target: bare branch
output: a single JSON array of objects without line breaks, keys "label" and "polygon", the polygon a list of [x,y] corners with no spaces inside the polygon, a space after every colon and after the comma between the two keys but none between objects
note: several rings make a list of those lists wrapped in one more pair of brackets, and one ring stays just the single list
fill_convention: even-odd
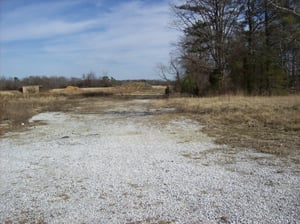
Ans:
[{"label": "bare branch", "polygon": [[278,9],[285,12],[294,14],[295,15],[300,17],[300,13],[296,11],[298,10],[297,9],[296,7],[292,9],[280,6],[280,5],[276,3],[272,0],[268,0],[268,4],[269,4],[276,8],[277,9]]}]

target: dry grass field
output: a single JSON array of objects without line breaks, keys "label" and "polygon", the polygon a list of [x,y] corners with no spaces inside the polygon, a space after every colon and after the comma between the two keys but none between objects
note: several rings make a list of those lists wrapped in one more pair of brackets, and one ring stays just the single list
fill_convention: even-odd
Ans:
[{"label": "dry grass field", "polygon": [[[234,147],[249,147],[263,152],[272,153],[280,155],[289,155],[300,154],[300,95],[292,95],[291,96],[257,97],[233,96],[227,96],[200,98],[173,98],[166,100],[159,100],[154,102],[156,107],[175,107],[179,112],[186,113],[198,120],[205,125],[204,131],[210,135],[216,137],[218,143],[230,145]],[[294,158],[300,162],[299,155]]]},{"label": "dry grass field", "polygon": [[[47,92],[25,97],[18,92],[0,93],[0,131],[7,134],[0,140],[1,166],[3,180],[0,189],[0,200],[5,202],[0,205],[0,223],[118,223],[122,222],[137,223],[242,223],[246,220],[255,223],[299,223],[299,212],[300,130],[300,96],[266,97],[224,96],[200,98],[183,98],[139,99],[121,96],[103,97],[89,89],[89,94],[81,94],[88,90],[71,88],[59,94]],[[18,134],[14,131],[26,129]],[[58,111],[53,113],[47,111]]]},{"label": "dry grass field", "polygon": [[51,94],[57,95],[76,96],[110,96],[114,95],[115,96],[159,96],[164,95],[166,86],[152,86],[144,82],[130,82],[121,86],[111,87],[105,87],[85,88],[81,88],[70,86],[67,87],[63,89],[54,89],[48,92]]},{"label": "dry grass field", "polygon": [[19,91],[0,91],[0,135],[10,130],[14,130],[20,128],[27,123],[29,118],[38,113],[49,111],[61,111],[72,110],[78,103],[84,99],[86,101],[93,101],[88,97],[105,97],[109,96],[129,98],[142,97],[159,97],[164,94],[165,86],[152,86],[143,82],[132,82],[125,85],[114,87],[83,88],[69,86],[63,89],[56,89],[45,91],[35,95],[25,96]]},{"label": "dry grass field", "polygon": [[[294,159],[300,162],[298,154],[300,154],[300,95],[292,95],[290,96],[262,97],[226,96],[199,98],[180,98],[158,99],[151,101],[151,107],[156,108],[176,108],[178,113],[184,113],[196,119],[205,126],[204,131],[211,136],[216,138],[217,143],[230,145],[234,147],[247,147],[256,149],[262,152],[271,153],[281,155],[296,155]],[[142,96],[161,95],[163,94],[164,87],[141,86],[141,84],[132,84],[116,88],[95,88],[87,89],[69,88],[58,90],[54,90],[35,96],[25,97],[20,93],[14,91],[10,92],[1,92],[0,97],[0,134],[12,129],[20,128],[31,117],[35,114],[45,111],[61,111],[72,110],[79,102],[86,101],[85,105],[89,105],[88,101],[95,101],[87,96],[125,96],[138,95]],[[92,106],[87,106],[92,110]]]},{"label": "dry grass field", "polygon": [[8,131],[13,130],[19,129],[23,126],[28,123],[28,119],[34,115],[41,112],[46,111],[62,111],[66,110],[71,107],[74,101],[70,100],[63,96],[41,95],[37,96],[25,97],[19,94],[5,94],[1,93],[0,96],[0,135]]}]

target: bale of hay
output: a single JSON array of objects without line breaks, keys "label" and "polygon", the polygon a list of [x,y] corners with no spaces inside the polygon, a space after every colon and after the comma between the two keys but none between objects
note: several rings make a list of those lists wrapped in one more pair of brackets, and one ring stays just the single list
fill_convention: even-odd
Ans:
[{"label": "bale of hay", "polygon": [[75,91],[79,90],[79,87],[73,86],[68,86],[64,89],[67,91]]}]

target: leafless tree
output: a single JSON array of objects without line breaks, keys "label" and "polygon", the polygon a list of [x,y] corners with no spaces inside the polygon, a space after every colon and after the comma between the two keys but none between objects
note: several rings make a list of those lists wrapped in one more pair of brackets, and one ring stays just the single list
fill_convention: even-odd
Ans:
[{"label": "leafless tree", "polygon": [[273,0],[267,0],[268,4],[271,5],[277,9],[284,12],[291,13],[295,15],[300,17],[300,4],[299,2],[295,3],[293,7],[288,7],[282,6],[281,2],[283,1]]},{"label": "leafless tree", "polygon": [[242,8],[239,0],[234,0],[230,1],[224,0],[186,0],[185,3],[174,7],[173,9],[178,20],[177,25],[182,27],[182,29],[187,36],[189,36],[189,40],[185,43],[189,48],[191,52],[201,52],[202,54],[206,53],[206,58],[209,58],[209,62],[213,65],[215,72],[220,82],[226,75],[226,56],[228,43],[239,18]]}]

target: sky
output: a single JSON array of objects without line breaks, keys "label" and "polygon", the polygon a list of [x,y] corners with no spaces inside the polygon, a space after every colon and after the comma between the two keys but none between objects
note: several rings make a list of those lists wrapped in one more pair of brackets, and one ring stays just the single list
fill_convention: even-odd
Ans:
[{"label": "sky", "polygon": [[93,72],[98,76],[108,75],[118,79],[159,79],[156,68],[158,63],[167,63],[174,43],[178,40],[179,32],[171,28],[172,18],[169,0],[34,0],[0,0],[0,76],[21,78],[29,76],[53,76],[80,77],[85,73]]}]

